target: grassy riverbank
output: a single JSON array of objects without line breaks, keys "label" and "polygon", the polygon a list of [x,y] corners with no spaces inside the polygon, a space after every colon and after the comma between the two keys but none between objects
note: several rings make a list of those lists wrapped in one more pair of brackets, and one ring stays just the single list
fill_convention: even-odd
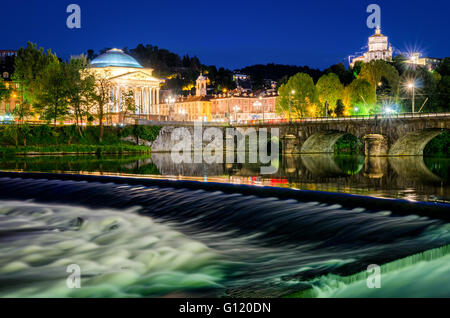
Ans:
[{"label": "grassy riverbank", "polygon": [[151,144],[156,138],[161,127],[150,126],[104,127],[102,139],[100,136],[100,127],[96,126],[80,127],[73,126],[27,125],[4,125],[0,127],[0,155],[15,154],[36,154],[40,153],[53,154],[89,154],[93,153],[100,154],[143,153],[149,153]]}]

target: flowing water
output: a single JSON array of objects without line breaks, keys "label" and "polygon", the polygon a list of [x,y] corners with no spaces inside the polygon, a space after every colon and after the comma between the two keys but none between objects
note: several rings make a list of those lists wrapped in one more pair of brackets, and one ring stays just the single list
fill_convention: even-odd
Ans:
[{"label": "flowing water", "polygon": [[[0,181],[0,296],[51,297],[141,297],[200,297],[204,296],[261,297],[295,296],[300,297],[450,297],[450,226],[446,220],[427,217],[419,204],[412,204],[410,214],[399,214],[393,209],[342,206],[327,200],[301,200],[259,196],[239,193],[239,187],[232,193],[222,191],[220,187],[208,189],[63,180],[54,179],[48,180],[1,176]],[[317,189],[405,199],[450,202],[448,183],[448,161],[441,159],[412,160],[402,171],[394,160],[368,162],[358,157],[285,157],[280,160],[278,175],[270,177],[258,176],[256,165],[175,165],[164,155],[150,157],[28,157],[2,158],[1,170],[86,173],[91,174],[136,174],[175,178],[192,178],[196,180],[283,186],[307,189],[315,183]],[[366,283],[366,267],[371,264],[381,265],[381,289],[368,289]],[[66,286],[67,267],[75,263],[81,268],[81,289],[71,289]]]}]

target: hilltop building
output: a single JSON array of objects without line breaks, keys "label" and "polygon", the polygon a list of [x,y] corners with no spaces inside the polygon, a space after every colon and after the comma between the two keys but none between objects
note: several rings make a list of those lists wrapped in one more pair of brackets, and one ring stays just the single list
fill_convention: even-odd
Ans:
[{"label": "hilltop building", "polygon": [[377,27],[374,35],[369,37],[368,46],[368,51],[364,53],[364,55],[354,58],[350,64],[350,67],[353,67],[355,63],[359,61],[367,63],[373,60],[380,60],[391,61],[393,53],[392,48],[389,44],[388,37],[382,34],[380,27]]}]

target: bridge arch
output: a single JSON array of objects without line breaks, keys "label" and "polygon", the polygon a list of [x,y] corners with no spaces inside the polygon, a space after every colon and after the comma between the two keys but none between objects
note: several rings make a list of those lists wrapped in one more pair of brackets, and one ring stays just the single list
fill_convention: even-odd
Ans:
[{"label": "bridge arch", "polygon": [[326,131],[322,131],[315,133],[308,138],[306,140],[303,144],[301,148],[301,153],[334,153],[334,147],[337,141],[341,138],[346,135],[351,135],[350,133],[342,131],[334,130],[328,130]]},{"label": "bridge arch", "polygon": [[392,146],[389,151],[389,155],[392,156],[423,155],[423,152],[427,144],[433,139],[448,130],[444,129],[429,129],[425,130],[410,132],[403,136],[398,139]]}]

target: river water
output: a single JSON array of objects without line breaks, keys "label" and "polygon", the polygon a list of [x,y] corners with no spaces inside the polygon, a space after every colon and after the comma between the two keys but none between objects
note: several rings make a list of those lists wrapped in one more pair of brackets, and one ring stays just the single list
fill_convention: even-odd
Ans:
[{"label": "river water", "polygon": [[[325,201],[284,199],[213,190],[79,181],[14,178],[2,176],[0,180],[0,296],[51,297],[141,297],[203,297],[277,297],[293,295],[299,297],[450,297],[450,226],[446,220],[429,218],[420,211],[420,205],[411,205],[411,213],[400,215],[394,209],[356,208]],[[361,157],[311,156],[283,156],[277,163],[278,173],[261,177],[258,164],[174,164],[168,154],[154,154],[150,156],[97,157],[93,156],[50,156],[1,158],[0,169],[11,171],[60,172],[194,180],[212,182],[250,184],[347,193],[412,201],[450,202],[449,175],[449,160],[417,157],[365,159]],[[371,264],[381,265],[381,288],[369,289],[366,284],[366,267]],[[67,267],[75,263],[81,270],[81,289],[67,288]]]}]

